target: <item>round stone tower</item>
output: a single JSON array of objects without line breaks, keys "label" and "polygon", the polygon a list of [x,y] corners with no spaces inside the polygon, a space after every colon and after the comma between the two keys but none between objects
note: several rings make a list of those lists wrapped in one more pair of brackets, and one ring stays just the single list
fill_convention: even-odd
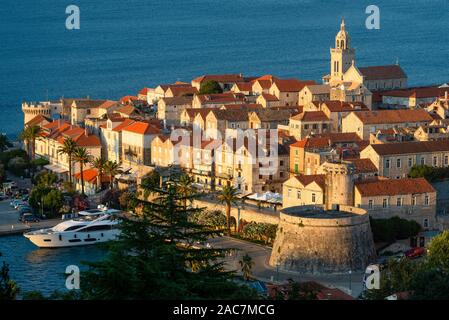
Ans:
[{"label": "round stone tower", "polygon": [[360,271],[365,269],[370,263],[374,262],[376,257],[368,213],[364,209],[341,205],[339,210],[325,210],[325,206],[300,206],[283,209],[281,213],[278,228],[269,263],[274,267],[278,267],[283,270],[296,271],[311,274],[338,273],[346,273],[350,271]]},{"label": "round stone tower", "polygon": [[324,199],[327,210],[335,209],[337,205],[343,205],[352,206],[354,203],[354,191],[355,169],[352,163],[340,161],[341,162],[326,162],[322,164],[318,173],[325,174],[325,192]]}]

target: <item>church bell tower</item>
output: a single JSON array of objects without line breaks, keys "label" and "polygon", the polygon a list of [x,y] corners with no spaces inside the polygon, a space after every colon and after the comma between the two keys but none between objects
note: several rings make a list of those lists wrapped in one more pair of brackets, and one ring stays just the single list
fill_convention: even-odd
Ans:
[{"label": "church bell tower", "polygon": [[349,34],[346,30],[344,19],[343,18],[341,25],[340,30],[337,35],[335,41],[335,48],[330,48],[331,58],[331,65],[330,82],[339,82],[343,79],[343,75],[351,66],[355,60],[355,49],[350,47],[350,38]]}]

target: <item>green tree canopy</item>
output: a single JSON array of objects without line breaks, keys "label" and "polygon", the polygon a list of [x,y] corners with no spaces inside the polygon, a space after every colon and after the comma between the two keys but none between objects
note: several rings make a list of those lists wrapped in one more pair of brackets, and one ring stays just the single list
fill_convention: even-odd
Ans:
[{"label": "green tree canopy", "polygon": [[208,80],[201,84],[201,87],[199,93],[202,94],[211,94],[222,93],[223,91],[218,82],[213,80]]},{"label": "green tree canopy", "polygon": [[150,202],[142,202],[143,208],[142,213],[124,219],[121,225],[121,234],[119,240],[112,245],[110,253],[105,260],[94,263],[89,263],[89,270],[82,273],[81,281],[83,297],[89,299],[236,299],[253,298],[257,296],[252,289],[239,285],[233,281],[234,272],[225,271],[222,259],[228,250],[202,247],[198,247],[197,242],[203,243],[212,236],[216,235],[218,231],[211,230],[192,221],[191,215],[204,209],[184,208],[184,196],[178,193],[177,182],[172,180],[168,185],[162,188],[147,190],[158,196]]}]

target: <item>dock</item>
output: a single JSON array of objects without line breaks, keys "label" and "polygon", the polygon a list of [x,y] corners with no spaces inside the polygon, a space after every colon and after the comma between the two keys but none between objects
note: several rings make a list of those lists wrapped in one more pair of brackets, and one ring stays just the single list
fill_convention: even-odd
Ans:
[{"label": "dock", "polygon": [[0,225],[0,237],[3,236],[22,234],[31,231],[46,228],[50,228],[63,221],[60,219],[50,219],[34,223],[29,223],[25,224],[25,223],[4,224]]}]

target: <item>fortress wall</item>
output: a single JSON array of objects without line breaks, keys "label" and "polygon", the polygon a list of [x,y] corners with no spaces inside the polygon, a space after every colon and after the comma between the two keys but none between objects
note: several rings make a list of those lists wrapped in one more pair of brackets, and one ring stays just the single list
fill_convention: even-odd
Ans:
[{"label": "fortress wall", "polygon": [[278,229],[269,263],[274,267],[278,264],[281,269],[302,272],[311,274],[328,273],[346,273],[350,270],[362,270],[375,259],[375,251],[369,221],[367,213],[349,217],[337,218],[307,218],[281,213]]}]

